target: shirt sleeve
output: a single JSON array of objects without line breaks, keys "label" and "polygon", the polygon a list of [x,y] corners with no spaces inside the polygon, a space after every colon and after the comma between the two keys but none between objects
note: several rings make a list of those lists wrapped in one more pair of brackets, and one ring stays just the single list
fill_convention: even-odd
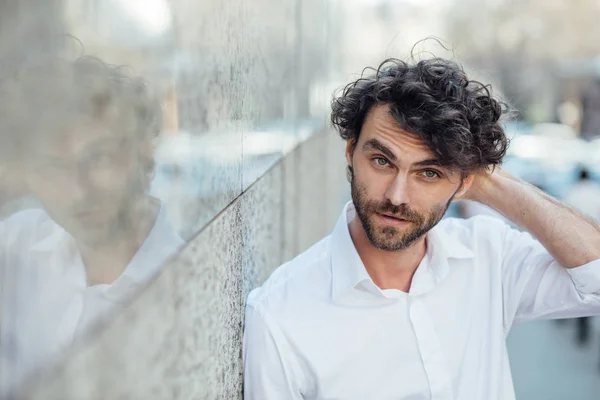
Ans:
[{"label": "shirt sleeve", "polygon": [[248,305],[246,309],[245,326],[243,346],[244,390],[244,400],[279,400],[284,399],[295,400],[304,398],[301,394],[298,379],[297,363],[294,363],[290,346],[281,331],[272,319],[257,310],[252,306]]},{"label": "shirt sleeve", "polygon": [[528,233],[519,231],[503,224],[503,235],[502,286],[504,310],[504,323],[506,333],[514,323],[541,319],[568,318],[596,315],[600,314],[600,260],[596,260],[582,266],[570,269],[564,268],[555,260],[543,246]]}]

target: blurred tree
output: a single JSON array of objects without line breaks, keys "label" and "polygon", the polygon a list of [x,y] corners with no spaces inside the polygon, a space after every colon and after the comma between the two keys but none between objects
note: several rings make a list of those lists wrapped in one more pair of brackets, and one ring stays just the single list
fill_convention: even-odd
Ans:
[{"label": "blurred tree", "polygon": [[594,39],[600,34],[600,26],[597,22],[600,15],[600,2],[585,0],[455,0],[446,21],[449,40],[455,44],[460,59],[496,78],[505,97],[532,119],[547,119],[554,111],[549,108],[556,104],[560,85],[554,73],[557,63],[566,60],[592,58],[600,54],[600,42]]},{"label": "blurred tree", "polygon": [[64,44],[61,35],[65,33],[63,14],[63,0],[3,0],[0,4],[0,70],[3,75],[10,74],[23,62],[30,61],[40,62],[45,57],[52,55]]}]

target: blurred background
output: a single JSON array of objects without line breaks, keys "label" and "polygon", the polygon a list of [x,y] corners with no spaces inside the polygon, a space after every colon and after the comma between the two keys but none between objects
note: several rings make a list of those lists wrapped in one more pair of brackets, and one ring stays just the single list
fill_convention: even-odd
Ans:
[{"label": "blurred background", "polygon": [[[329,127],[329,104],[333,91],[358,77],[366,66],[376,66],[385,58],[447,57],[462,63],[471,77],[486,83],[518,112],[504,124],[512,143],[503,168],[600,221],[600,41],[600,2],[584,0],[204,0],[8,0],[0,3],[0,69],[2,118],[0,125],[0,232],[3,245],[1,337],[0,392],[20,398],[60,399],[115,398],[238,398],[241,386],[239,352],[244,295],[280,263],[293,257],[329,231],[349,193],[344,175],[343,144]],[[597,399],[600,392],[600,325],[598,319],[544,322],[515,327],[508,340],[517,399]],[[140,123],[140,89],[145,103],[158,105],[151,118],[157,127],[148,140],[134,139],[131,153],[118,153],[124,144],[109,150],[95,142],[107,124],[94,117],[98,94],[110,93],[109,103],[119,116],[130,110],[137,127]],[[96,285],[90,283],[92,253],[100,265],[118,265],[110,256],[126,250],[110,240],[86,254],[82,238],[117,235],[107,227],[110,216],[127,220],[135,232],[149,226],[111,278],[103,275]],[[112,184],[146,166],[136,150],[151,148],[151,173],[142,194],[131,193],[129,179],[115,189]],[[454,203],[447,216],[462,217],[496,213],[474,203]],[[135,197],[156,203],[161,213],[140,214],[132,204],[125,218],[120,207]],[[120,273],[132,270],[143,252],[149,271],[134,284],[124,283]],[[98,154],[97,174],[110,184],[94,185],[82,171],[91,153]],[[76,192],[83,200],[108,199],[92,211],[70,202]],[[78,244],[77,262],[64,254],[63,237]],[[37,246],[50,236],[50,252],[39,256]],[[158,234],[169,236],[169,246],[150,240]],[[126,80],[144,83],[128,95]],[[115,286],[128,286],[111,297],[105,292]],[[90,56],[101,62],[91,67],[80,59]],[[79,124],[81,116],[93,119],[91,126]],[[79,271],[65,276],[64,265]],[[52,163],[38,164],[43,157],[52,157]],[[76,132],[66,138],[57,133]],[[76,219],[68,209],[77,208]]]}]

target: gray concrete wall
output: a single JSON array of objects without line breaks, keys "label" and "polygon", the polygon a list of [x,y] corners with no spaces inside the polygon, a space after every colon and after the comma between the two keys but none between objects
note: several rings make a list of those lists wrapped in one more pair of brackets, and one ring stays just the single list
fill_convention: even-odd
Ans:
[{"label": "gray concrete wall", "polygon": [[[50,359],[36,355],[26,360],[39,369],[22,387],[18,370],[31,345],[54,336],[36,324],[46,315],[41,307],[29,313],[34,329],[12,331],[12,321],[23,320],[22,308],[6,306],[8,313],[0,313],[0,337],[0,367],[0,394],[17,387],[18,399],[235,399],[241,396],[241,349],[244,300],[251,289],[262,283],[274,268],[297,255],[329,232],[347,195],[343,142],[328,127],[329,99],[334,88],[340,86],[343,17],[338,0],[149,0],[142,2],[83,0],[14,0],[0,4],[0,75],[11,82],[14,72],[44,66],[56,58],[67,62],[82,54],[95,56],[107,63],[125,66],[130,75],[143,78],[163,108],[163,125],[157,138],[153,139],[155,169],[148,193],[163,202],[173,228],[188,244],[175,256],[148,288],[136,294],[124,311],[97,322],[89,335],[76,336],[73,347],[68,339]],[[24,201],[37,195],[27,183],[37,172],[24,171],[22,158],[9,154],[6,143],[22,143],[0,120],[0,220],[30,205]],[[35,107],[19,103],[16,121],[27,120]],[[60,281],[47,292],[65,293],[77,300],[81,293],[69,294]],[[57,316],[48,319],[57,324],[71,311],[57,307]],[[0,281],[0,305],[4,303],[3,287],[16,287],[10,280]],[[0,110],[14,102],[10,95],[0,96]],[[15,337],[32,339],[20,347],[12,344]],[[31,281],[43,276],[42,271],[32,267]],[[23,145],[23,155],[32,150]]]},{"label": "gray concrete wall", "polygon": [[347,196],[343,143],[333,132],[320,132],[297,147],[236,199],[192,240],[178,257],[165,267],[161,274],[126,310],[97,331],[84,342],[73,348],[63,362],[37,379],[22,398],[46,400],[121,399],[241,399],[242,371],[241,354],[244,300],[248,292],[267,278],[274,268],[310,246],[330,231]]}]

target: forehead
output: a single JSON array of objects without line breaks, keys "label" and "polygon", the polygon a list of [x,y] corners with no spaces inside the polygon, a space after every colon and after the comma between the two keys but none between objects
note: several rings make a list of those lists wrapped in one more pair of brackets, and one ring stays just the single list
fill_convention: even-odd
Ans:
[{"label": "forehead", "polygon": [[411,161],[416,160],[433,159],[437,158],[420,137],[404,130],[391,113],[389,105],[377,105],[370,110],[365,119],[359,138],[358,146],[360,146],[370,139],[376,139],[387,147],[391,149],[397,157]]},{"label": "forehead", "polygon": [[83,119],[65,124],[53,130],[50,130],[37,136],[35,145],[36,153],[53,154],[60,154],[64,156],[75,155],[89,152],[98,149],[106,148],[108,150],[112,148],[118,148],[123,145],[126,141],[127,136],[120,129],[116,129],[112,124],[106,124],[99,121],[95,121],[87,119]]}]

